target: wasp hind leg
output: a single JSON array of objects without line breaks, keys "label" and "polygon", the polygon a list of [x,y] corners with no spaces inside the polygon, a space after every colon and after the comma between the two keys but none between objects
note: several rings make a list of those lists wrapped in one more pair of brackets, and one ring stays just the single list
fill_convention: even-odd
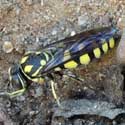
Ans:
[{"label": "wasp hind leg", "polygon": [[81,78],[80,79],[77,75],[73,74],[66,74],[64,75],[63,76],[63,77],[67,77],[79,82],[84,83],[85,86],[90,89],[94,91],[96,90],[84,82],[85,80]]}]

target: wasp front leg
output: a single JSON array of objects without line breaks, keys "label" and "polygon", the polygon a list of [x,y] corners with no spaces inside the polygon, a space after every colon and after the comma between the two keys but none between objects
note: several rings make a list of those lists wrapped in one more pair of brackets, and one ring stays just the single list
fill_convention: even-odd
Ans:
[{"label": "wasp front leg", "polygon": [[0,96],[6,96],[10,98],[16,97],[23,94],[26,90],[26,88],[22,88],[22,89],[12,92],[0,92]]},{"label": "wasp front leg", "polygon": [[21,95],[25,92],[27,88],[25,86],[23,82],[21,82],[21,86],[22,88],[18,90],[11,92],[0,92],[0,96],[6,96],[10,98],[13,98]]},{"label": "wasp front leg", "polygon": [[26,90],[26,88],[22,88],[22,89],[12,92],[11,93],[7,92],[7,95],[11,98],[19,96],[23,94]]}]

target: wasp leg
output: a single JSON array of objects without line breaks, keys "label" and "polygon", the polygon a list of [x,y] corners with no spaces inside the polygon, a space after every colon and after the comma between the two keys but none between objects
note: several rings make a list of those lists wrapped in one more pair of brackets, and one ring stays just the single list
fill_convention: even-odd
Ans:
[{"label": "wasp leg", "polygon": [[55,85],[54,81],[52,80],[49,82],[51,83],[51,87],[53,96],[56,101],[58,106],[61,108],[62,108],[62,106],[56,93],[54,85]]},{"label": "wasp leg", "polygon": [[22,87],[22,89],[17,90],[13,92],[7,94],[11,97],[9,98],[11,98],[21,95],[25,92],[26,88],[26,87],[23,80],[19,77],[21,76],[18,76],[20,80]]},{"label": "wasp leg", "polygon": [[21,76],[18,76],[20,80],[22,87],[22,88],[13,92],[0,92],[0,96],[6,96],[11,98],[21,95],[26,91],[26,87],[23,81],[20,77]]},{"label": "wasp leg", "polygon": [[[62,76],[70,78],[79,82],[82,82],[83,84],[84,80],[85,79],[82,79],[76,76],[76,75],[71,74],[67,74]],[[92,90],[94,91],[96,90],[88,85],[89,84],[84,83],[86,87],[87,87]]]},{"label": "wasp leg", "polygon": [[25,92],[26,88],[22,88],[22,89],[9,93],[8,91],[7,93],[9,96],[11,98],[21,95]]},{"label": "wasp leg", "polygon": [[52,80],[49,82],[51,83],[51,87],[53,96],[55,99],[59,107],[61,106],[59,99],[56,93],[54,85],[55,85],[54,81]]},{"label": "wasp leg", "polygon": [[12,92],[0,92],[0,96],[6,96],[10,98],[11,98],[21,95],[25,92],[26,88],[22,88],[22,89]]}]

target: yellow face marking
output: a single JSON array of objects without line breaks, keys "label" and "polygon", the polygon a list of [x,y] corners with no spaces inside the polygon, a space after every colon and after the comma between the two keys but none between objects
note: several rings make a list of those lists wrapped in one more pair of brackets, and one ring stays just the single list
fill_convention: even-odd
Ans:
[{"label": "yellow face marking", "polygon": [[42,66],[36,70],[37,71],[33,73],[32,76],[33,77],[37,76],[39,72],[42,68]]},{"label": "yellow face marking", "polygon": [[20,62],[21,64],[25,63],[28,58],[28,56],[26,56],[22,58]]},{"label": "yellow face marking", "polygon": [[69,51],[65,51],[64,53],[64,57],[63,60],[65,61],[71,58],[70,52]]},{"label": "yellow face marking", "polygon": [[80,56],[80,63],[86,65],[88,65],[90,61],[90,58],[88,54],[83,54],[85,55]]},{"label": "yellow face marking", "polygon": [[93,51],[94,54],[96,58],[100,58],[101,54],[101,52],[99,48],[95,48]]},{"label": "yellow face marking", "polygon": [[114,37],[110,38],[109,42],[109,46],[110,48],[114,48],[115,44],[114,38],[112,38]]},{"label": "yellow face marking", "polygon": [[64,64],[64,67],[69,69],[74,68],[75,68],[79,65],[74,61],[72,60]]},{"label": "yellow face marking", "polygon": [[32,69],[33,65],[26,65],[24,69],[24,72],[29,73]]},{"label": "yellow face marking", "polygon": [[43,52],[44,56],[46,57],[46,61],[49,61],[49,57],[47,53]]},{"label": "yellow face marking", "polygon": [[104,53],[107,53],[108,49],[108,42],[107,44],[106,42],[102,44],[102,49]]},{"label": "yellow face marking", "polygon": [[41,60],[40,63],[42,66],[46,65],[46,61],[45,60]]}]

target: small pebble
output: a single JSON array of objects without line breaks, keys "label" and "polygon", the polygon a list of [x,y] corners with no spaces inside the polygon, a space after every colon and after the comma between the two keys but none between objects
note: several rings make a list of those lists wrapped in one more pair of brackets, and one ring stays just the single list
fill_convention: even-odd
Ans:
[{"label": "small pebble", "polygon": [[33,110],[29,112],[29,115],[32,116],[38,113],[38,111],[33,111]]},{"label": "small pebble", "polygon": [[88,16],[86,15],[82,15],[78,17],[78,25],[81,26],[86,26],[88,23]]},{"label": "small pebble", "polygon": [[43,92],[42,88],[38,87],[40,88],[37,88],[35,92],[36,92],[35,95],[35,97],[38,97],[42,95],[43,93]]},{"label": "small pebble", "polygon": [[7,108],[11,107],[11,103],[8,99],[8,101],[6,101],[6,106]]},{"label": "small pebble", "polygon": [[11,42],[7,41],[5,41],[3,45],[3,50],[5,53],[9,53],[12,52],[13,48],[14,48]]},{"label": "small pebble", "polygon": [[113,121],[113,125],[117,125],[117,122],[115,121]]},{"label": "small pebble", "polygon": [[125,43],[124,45],[125,37],[125,29],[123,29],[123,32],[122,37],[118,46],[117,51],[117,59],[118,63],[123,64],[125,64]]},{"label": "small pebble", "polygon": [[31,111],[29,112],[30,116],[31,116],[35,114],[35,111]]},{"label": "small pebble", "polygon": [[94,107],[96,110],[97,106],[97,105],[95,105]]},{"label": "small pebble", "polygon": [[26,0],[26,1],[28,5],[32,5],[33,4],[33,0]]},{"label": "small pebble", "polygon": [[18,5],[14,8],[15,10],[15,12],[17,16],[20,15],[21,9]]},{"label": "small pebble", "polygon": [[41,0],[41,6],[44,6],[44,0]]},{"label": "small pebble", "polygon": [[74,31],[72,31],[70,35],[71,36],[73,36],[77,33]]},{"label": "small pebble", "polygon": [[25,101],[26,100],[25,96],[21,95],[22,96],[18,96],[17,99],[19,101]]},{"label": "small pebble", "polygon": [[53,30],[52,33],[52,35],[56,35],[57,34],[57,30]]}]

